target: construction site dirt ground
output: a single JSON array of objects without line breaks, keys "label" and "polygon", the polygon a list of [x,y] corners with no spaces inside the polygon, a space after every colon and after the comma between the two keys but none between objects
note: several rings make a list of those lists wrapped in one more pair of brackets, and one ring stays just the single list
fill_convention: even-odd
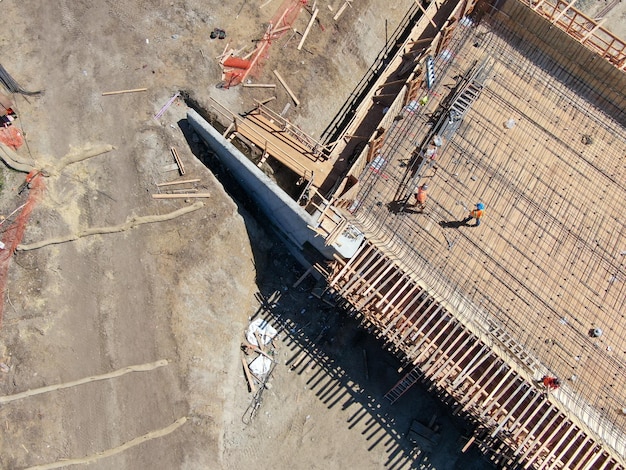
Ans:
[{"label": "construction site dirt ground", "polygon": [[[3,322],[0,331],[0,395],[5,397],[49,386],[43,393],[3,401],[0,411],[0,469],[18,469],[47,464],[53,469],[79,463],[91,469],[390,468],[488,468],[488,463],[472,449],[460,453],[470,431],[418,386],[391,407],[382,396],[398,379],[398,362],[351,320],[311,295],[312,277],[292,288],[304,270],[289,254],[284,244],[253,215],[254,206],[235,185],[226,187],[196,157],[212,165],[212,157],[187,130],[184,102],[178,98],[159,120],[152,118],[179,90],[206,104],[211,96],[238,113],[271,94],[266,89],[217,89],[222,76],[217,58],[227,47],[253,46],[280,5],[280,0],[225,2],[191,0],[159,1],[62,1],[4,0],[0,4],[5,33],[0,38],[0,62],[25,89],[46,91],[40,97],[15,96],[18,123],[28,140],[18,153],[35,161],[37,167],[60,168],[61,158],[69,153],[80,160],[45,178],[45,190],[27,225],[24,245],[78,233],[92,227],[112,228],[138,217],[162,215],[190,206],[193,201],[152,199],[158,184],[177,179],[170,148],[176,148],[186,168],[184,179],[201,179],[193,188],[210,194],[201,208],[167,221],[138,225],[121,232],[89,236],[14,254],[4,284]],[[336,22],[332,19],[343,2],[318,2],[320,22],[313,27],[302,52],[288,36],[273,44],[257,83],[277,83],[271,71],[278,70],[302,103],[286,116],[315,136],[319,136],[383,46],[386,31],[393,31],[413,0],[354,2]],[[240,347],[247,324],[252,317],[267,317],[280,332],[273,379],[254,420],[246,426],[241,420],[252,399],[242,369]],[[440,428],[441,444],[420,457],[405,436],[414,419]],[[27,193],[17,194],[25,175],[4,167],[0,212],[6,216],[26,201]],[[114,150],[82,161],[79,156],[99,145],[114,145]],[[273,108],[280,113],[290,98],[278,83]],[[303,9],[293,26],[303,32],[311,16]],[[288,364],[305,348],[312,354],[292,370]],[[148,91],[108,96],[102,92],[143,88]],[[121,373],[76,385],[72,382],[117,371]],[[226,30],[226,39],[209,39],[214,27]],[[143,366],[143,371],[120,372],[130,366]],[[271,309],[259,299],[278,299]],[[229,179],[215,166],[217,177]]]},{"label": "construction site dirt ground", "polygon": [[[18,121],[28,141],[18,152],[40,167],[58,165],[66,154],[80,155],[92,146],[114,145],[113,151],[69,165],[45,179],[45,191],[29,219],[23,245],[73,234],[89,228],[119,226],[134,217],[164,215],[193,203],[180,200],[153,200],[156,184],[182,178],[165,168],[174,162],[169,149],[175,146],[187,170],[183,179],[200,179],[195,188],[211,195],[200,209],[168,221],[146,224],[118,233],[90,236],[15,254],[5,284],[4,316],[0,336],[0,359],[10,370],[0,373],[0,395],[6,396],[50,386],[51,391],[6,402],[0,408],[0,468],[16,469],[45,464],[87,462],[84,468],[225,469],[256,468],[409,468],[415,464],[405,435],[414,418],[428,424],[436,413],[443,443],[429,456],[436,468],[481,468],[486,464],[477,454],[463,454],[466,463],[457,465],[466,430],[448,417],[436,401],[417,388],[391,408],[381,400],[384,392],[398,380],[398,363],[356,325],[310,295],[312,278],[294,290],[292,286],[305,270],[288,254],[285,245],[252,216],[193,155],[209,158],[191,135],[186,138],[185,103],[177,99],[158,121],[152,118],[178,90],[205,104],[211,96],[237,112],[269,94],[266,89],[217,89],[221,72],[217,58],[226,47],[252,46],[281,2],[275,0],[261,10],[261,2],[149,1],[61,1],[46,5],[33,1],[4,0],[0,5],[4,24],[10,25],[0,40],[0,62],[25,89],[44,89],[43,96],[15,97]],[[406,0],[391,8],[382,1],[363,2],[347,9],[336,24],[325,2],[319,2],[321,27],[312,30],[302,52],[293,38],[285,48],[287,36],[273,45],[258,82],[277,83],[271,71],[278,69],[302,102],[289,116],[318,136],[385,43],[385,19],[374,14],[385,7],[388,31],[393,29],[411,2]],[[267,298],[277,291],[281,296],[273,312],[291,326],[283,331],[280,320],[272,320],[281,337],[271,389],[265,391],[257,417],[246,427],[241,419],[251,401],[241,363],[240,348],[249,319],[260,312],[257,293]],[[25,175],[5,168],[0,212],[6,216],[26,201],[27,192],[16,194]],[[286,366],[304,346],[315,350],[323,366],[305,359],[300,370]],[[62,388],[72,382],[141,365],[147,370]],[[278,84],[274,106],[279,113],[290,98]],[[303,32],[311,16],[303,9],[293,26]],[[146,87],[148,91],[102,97],[103,92]],[[226,31],[226,39],[209,39],[216,26]]]}]

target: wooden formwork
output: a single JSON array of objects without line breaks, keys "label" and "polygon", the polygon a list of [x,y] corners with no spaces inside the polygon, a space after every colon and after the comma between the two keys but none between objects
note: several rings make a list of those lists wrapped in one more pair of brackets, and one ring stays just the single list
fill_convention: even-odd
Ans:
[{"label": "wooden formwork", "polygon": [[493,460],[501,464],[514,461],[525,468],[619,468],[619,464],[585,426],[570,417],[545,391],[516,368],[509,366],[511,358],[501,356],[456,318],[438,301],[429,294],[411,274],[403,269],[399,261],[372,242],[365,242],[353,258],[347,261],[336,259],[333,263],[328,281],[331,290],[359,311],[363,320],[388,342],[390,349],[400,353],[411,367],[418,366],[420,370],[419,379],[430,384],[430,388],[456,406],[456,410],[479,424],[480,436],[475,436],[479,446],[493,453]]}]

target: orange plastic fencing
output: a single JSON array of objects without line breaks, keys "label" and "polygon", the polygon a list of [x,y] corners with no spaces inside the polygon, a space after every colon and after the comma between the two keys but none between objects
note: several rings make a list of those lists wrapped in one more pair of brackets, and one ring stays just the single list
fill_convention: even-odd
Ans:
[{"label": "orange plastic fencing", "polygon": [[[259,77],[264,63],[269,56],[269,49],[273,41],[282,37],[289,31],[303,8],[308,2],[308,0],[284,0],[281,5],[275,13],[266,31],[263,36],[257,43],[256,49],[251,55],[249,60],[232,57],[227,58],[224,62],[224,80],[222,84],[222,88],[229,88],[240,84],[249,77]],[[230,68],[227,63],[232,63],[233,58],[238,65],[232,65]],[[242,67],[243,63],[238,61],[245,61],[247,66]]]},{"label": "orange plastic fencing", "polygon": [[20,129],[14,125],[7,127],[0,127],[0,141],[6,145],[14,149],[18,149],[24,142],[22,133]]},{"label": "orange plastic fencing", "polygon": [[13,219],[9,218],[4,220],[0,226],[0,229],[4,228],[4,225],[9,224],[2,234],[2,242],[5,246],[0,252],[0,291],[2,295],[0,298],[0,326],[2,325],[7,278],[11,259],[17,247],[21,242],[23,238],[28,220],[38,200],[40,200],[45,188],[44,180],[42,174],[36,174],[29,183],[30,190],[26,201]]}]

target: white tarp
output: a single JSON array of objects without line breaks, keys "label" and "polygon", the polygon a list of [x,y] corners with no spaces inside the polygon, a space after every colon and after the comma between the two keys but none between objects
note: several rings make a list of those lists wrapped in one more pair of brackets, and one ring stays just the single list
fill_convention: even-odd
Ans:
[{"label": "white tarp", "polygon": [[252,373],[259,378],[262,377],[269,372],[271,367],[272,361],[267,356],[260,355],[249,364],[249,368]]},{"label": "white tarp", "polygon": [[[255,346],[259,346],[259,341],[264,345],[270,343],[273,338],[277,335],[277,331],[265,320],[260,318],[251,322],[246,333],[246,338],[249,343]],[[259,340],[256,340],[258,336]]]}]

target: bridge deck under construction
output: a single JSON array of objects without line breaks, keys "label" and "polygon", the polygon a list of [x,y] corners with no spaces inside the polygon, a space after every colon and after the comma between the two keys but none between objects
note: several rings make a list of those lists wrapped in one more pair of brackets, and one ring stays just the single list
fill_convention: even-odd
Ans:
[{"label": "bridge deck under construction", "polygon": [[[381,147],[359,178],[359,193],[348,202],[351,220],[367,234],[368,241],[350,261],[336,261],[329,279],[332,293],[374,328],[413,367],[389,397],[394,400],[415,380],[426,380],[461,412],[470,414],[480,425],[476,440],[493,449],[501,441],[510,452],[501,452],[500,464],[517,461],[527,468],[623,468],[626,449],[626,322],[626,225],[622,210],[626,196],[626,112],[623,107],[624,88],[597,87],[560,62],[558,54],[544,50],[510,15],[497,14],[477,25],[469,22],[458,26],[446,49],[434,59],[435,82],[425,106],[406,104],[388,126]],[[478,200],[486,204],[486,213],[478,228],[461,222]],[[535,382],[546,374],[558,376],[564,384],[548,397]],[[416,186],[427,183],[430,195],[423,213],[412,206]],[[443,141],[433,165],[418,156],[432,143],[434,132]],[[537,17],[530,29],[550,24]],[[590,334],[595,327],[602,330],[600,337]],[[469,97],[468,86],[478,90]],[[458,115],[445,114],[455,107]]]}]

